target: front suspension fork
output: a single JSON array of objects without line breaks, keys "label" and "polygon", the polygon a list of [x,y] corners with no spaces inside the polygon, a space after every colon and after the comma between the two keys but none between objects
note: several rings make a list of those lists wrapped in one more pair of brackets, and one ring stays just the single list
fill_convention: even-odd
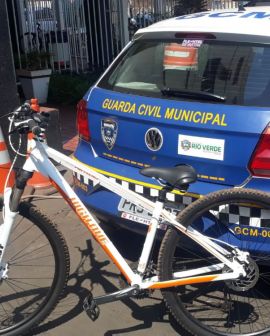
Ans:
[{"label": "front suspension fork", "polygon": [[29,179],[33,176],[33,172],[30,172],[23,169],[21,169],[18,173],[16,177],[16,179],[14,187],[13,187],[9,203],[10,210],[13,212],[18,212],[19,206],[23,192],[24,192],[26,185]]},{"label": "front suspension fork", "polygon": [[0,226],[0,281],[1,279],[1,270],[4,266],[3,258],[4,254],[8,241],[11,232],[12,226],[18,213],[20,201],[26,185],[28,180],[33,176],[33,172],[29,172],[25,170],[21,169],[17,175],[14,187],[12,189],[8,188],[4,191],[4,205],[3,214],[4,222]]}]

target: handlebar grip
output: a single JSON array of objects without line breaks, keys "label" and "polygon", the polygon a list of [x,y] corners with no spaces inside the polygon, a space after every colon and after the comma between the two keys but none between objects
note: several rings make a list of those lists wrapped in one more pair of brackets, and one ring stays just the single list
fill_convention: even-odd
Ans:
[{"label": "handlebar grip", "polygon": [[41,129],[33,119],[29,120],[27,123],[29,128],[32,132],[33,134],[38,136],[39,135],[43,132],[42,131]]}]

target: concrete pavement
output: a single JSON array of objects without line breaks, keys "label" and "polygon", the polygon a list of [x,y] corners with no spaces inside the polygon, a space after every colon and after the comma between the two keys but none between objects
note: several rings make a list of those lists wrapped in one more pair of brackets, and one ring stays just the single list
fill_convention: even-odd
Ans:
[{"label": "concrete pavement", "polygon": [[[127,299],[123,302],[115,302],[100,306],[101,313],[98,321],[92,322],[82,310],[82,303],[89,290],[96,296],[119,290],[119,272],[103,251],[91,237],[85,227],[77,220],[76,216],[62,199],[44,199],[32,201],[56,222],[63,233],[69,247],[71,260],[71,272],[65,296],[58,305],[55,310],[49,317],[36,331],[35,335],[69,336],[78,335],[104,335],[108,336],[117,335],[144,335],[167,336],[179,334],[185,335],[169,317],[164,306],[159,292],[154,293],[153,297],[139,300],[133,299]],[[126,258],[131,262],[137,260],[143,241],[141,236],[123,230],[112,231],[111,237],[113,241]]]}]

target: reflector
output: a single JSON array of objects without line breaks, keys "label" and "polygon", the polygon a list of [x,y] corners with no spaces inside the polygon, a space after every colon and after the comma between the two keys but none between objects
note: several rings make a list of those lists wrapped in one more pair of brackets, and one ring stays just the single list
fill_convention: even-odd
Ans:
[{"label": "reflector", "polygon": [[270,124],[268,124],[261,136],[253,153],[248,167],[251,172],[253,176],[264,177],[270,177]]},{"label": "reflector", "polygon": [[77,127],[79,135],[81,138],[87,141],[90,141],[90,133],[88,121],[87,103],[85,100],[81,99],[77,105]]}]

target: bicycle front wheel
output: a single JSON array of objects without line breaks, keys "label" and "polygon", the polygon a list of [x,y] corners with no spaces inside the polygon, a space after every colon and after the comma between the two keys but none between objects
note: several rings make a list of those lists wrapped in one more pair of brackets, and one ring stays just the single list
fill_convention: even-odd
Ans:
[{"label": "bicycle front wheel", "polygon": [[[270,198],[269,194],[249,189],[229,189],[212,193],[196,201],[182,211],[178,217],[179,222],[187,227],[192,227],[216,241],[222,241],[249,252],[251,260],[247,277],[234,281],[202,283],[173,288],[164,289],[162,293],[168,308],[179,324],[194,335],[202,336],[223,335],[270,335],[270,239]],[[219,261],[196,243],[172,227],[167,232],[161,244],[158,263],[158,271],[161,280],[172,279],[173,273],[182,270],[189,270],[220,263]],[[228,272],[225,266],[222,272]]]},{"label": "bicycle front wheel", "polygon": [[7,271],[4,278],[0,279],[0,335],[11,336],[16,336],[30,333],[33,328],[46,318],[56,305],[66,285],[69,274],[69,258],[68,249],[64,239],[53,223],[45,216],[38,211],[34,205],[26,203],[21,203],[19,209],[19,213],[13,226],[8,245],[4,256],[4,260]]}]

